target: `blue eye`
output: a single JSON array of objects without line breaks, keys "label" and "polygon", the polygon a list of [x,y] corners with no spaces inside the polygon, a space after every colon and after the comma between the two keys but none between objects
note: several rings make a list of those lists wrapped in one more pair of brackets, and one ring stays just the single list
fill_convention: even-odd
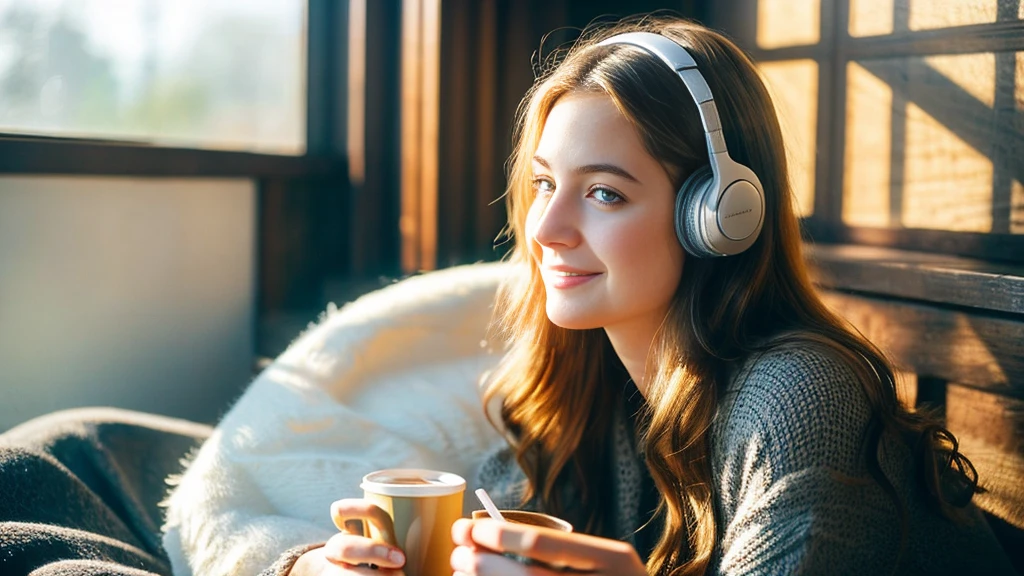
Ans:
[{"label": "blue eye", "polygon": [[618,204],[624,202],[623,196],[607,188],[598,187],[593,189],[591,193],[595,200],[602,204],[609,205]]},{"label": "blue eye", "polygon": [[554,185],[551,181],[546,178],[535,178],[532,183],[534,189],[536,193],[541,194],[548,195],[554,192]]}]

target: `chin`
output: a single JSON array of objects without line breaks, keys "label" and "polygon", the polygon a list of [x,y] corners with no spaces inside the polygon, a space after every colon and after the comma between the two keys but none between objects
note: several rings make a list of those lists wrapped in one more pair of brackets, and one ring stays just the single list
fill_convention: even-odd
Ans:
[{"label": "chin", "polygon": [[548,319],[555,325],[561,328],[571,330],[583,330],[599,328],[603,327],[600,321],[593,315],[581,311],[553,310],[549,308],[546,310]]}]

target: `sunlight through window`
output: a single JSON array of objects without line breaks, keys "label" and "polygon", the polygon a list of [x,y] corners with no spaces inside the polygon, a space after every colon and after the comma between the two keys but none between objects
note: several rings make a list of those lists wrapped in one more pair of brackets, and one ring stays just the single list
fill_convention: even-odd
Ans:
[{"label": "sunlight through window", "polygon": [[975,54],[930,56],[925,58],[926,63],[990,108],[994,106],[996,85],[995,77],[996,69],[995,53],[977,53]]},{"label": "sunlight through window", "polygon": [[1024,184],[1016,180],[1012,180],[1011,197],[1010,232],[1014,234],[1024,234]]},{"label": "sunlight through window", "polygon": [[849,17],[849,35],[859,37],[891,34],[893,32],[894,0],[850,0]]},{"label": "sunlight through window", "polygon": [[168,145],[300,154],[305,150],[305,0],[174,0],[0,0],[0,132],[142,141]]},{"label": "sunlight through window", "polygon": [[993,23],[997,21],[1000,7],[1009,7],[1011,15],[1016,11],[1018,19],[1024,19],[1024,1],[1014,0],[850,0],[849,29],[850,36],[859,37],[891,34],[895,31],[893,22],[902,22],[905,29],[912,31],[938,29],[951,27]]},{"label": "sunlight through window", "polygon": [[[909,7],[909,26],[911,30],[920,30],[944,28],[956,26],[991,23],[996,22],[1000,0],[911,0]],[[1002,0],[1005,4],[1008,0]]]},{"label": "sunlight through window", "polygon": [[891,226],[973,232],[1024,233],[1024,193],[1020,189],[1017,117],[1024,108],[1023,53],[982,53],[867,60],[849,64],[844,171],[843,222],[857,226]]},{"label": "sunlight through window", "polygon": [[864,226],[888,226],[889,220],[892,114],[893,96],[891,88],[857,63],[849,63],[847,71],[848,92],[846,118],[844,176],[842,218],[846,224]]},{"label": "sunlight through window", "polygon": [[907,227],[980,232],[990,232],[992,227],[992,192],[993,162],[915,104],[909,103],[907,107],[905,161],[903,189],[902,224]]},{"label": "sunlight through window", "polygon": [[1024,111],[1024,51],[1016,53],[1015,64],[1015,109],[1018,111]]},{"label": "sunlight through window", "polygon": [[757,5],[757,46],[763,49],[769,49],[790,46],[817,44],[820,40],[820,0],[758,0]]},{"label": "sunlight through window", "polygon": [[760,67],[773,98],[782,129],[785,142],[791,182],[798,216],[807,216],[813,213],[815,176],[818,86],[818,67],[816,62],[810,59],[762,63]]}]

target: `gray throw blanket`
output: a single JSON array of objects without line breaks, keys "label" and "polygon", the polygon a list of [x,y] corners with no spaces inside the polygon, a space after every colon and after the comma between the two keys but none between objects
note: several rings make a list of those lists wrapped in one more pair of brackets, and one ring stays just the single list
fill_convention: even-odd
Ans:
[{"label": "gray throw blanket", "polygon": [[146,576],[171,574],[170,564],[161,546],[160,533],[162,514],[158,505],[167,492],[166,476],[182,471],[182,458],[210,434],[210,427],[171,418],[107,408],[68,410],[37,418],[0,435],[0,574],[15,576],[26,574],[37,576],[77,575]]}]

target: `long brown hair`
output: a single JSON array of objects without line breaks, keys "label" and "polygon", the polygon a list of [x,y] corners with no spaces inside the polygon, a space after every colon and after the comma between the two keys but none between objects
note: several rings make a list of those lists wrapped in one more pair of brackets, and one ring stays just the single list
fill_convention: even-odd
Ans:
[{"label": "long brown hair", "polygon": [[[487,397],[502,396],[502,423],[515,434],[517,458],[531,482],[525,499],[536,497],[557,513],[561,507],[558,488],[564,481],[581,485],[583,508],[591,511],[588,526],[592,529],[607,521],[609,488],[601,476],[601,446],[609,437],[616,387],[609,382],[616,360],[604,330],[565,330],[549,322],[545,310],[545,289],[524,235],[526,215],[533,198],[531,161],[548,114],[560,97],[573,92],[605,93],[636,128],[648,153],[660,161],[677,186],[692,172],[709,161],[697,108],[682,82],[664,64],[633,46],[596,47],[599,40],[627,31],[653,31],[675,40],[692,54],[714,93],[730,155],[757,173],[765,190],[765,222],[758,240],[744,254],[725,258],[687,258],[680,284],[648,358],[646,429],[640,443],[663,503],[663,532],[647,564],[649,574],[704,574],[718,543],[708,439],[719,395],[736,363],[768,348],[794,342],[829,348],[848,363],[862,384],[873,411],[864,451],[868,469],[901,511],[906,537],[905,507],[878,463],[878,446],[883,433],[893,432],[918,450],[920,481],[938,507],[950,516],[979,489],[973,467],[957,450],[951,434],[926,415],[905,410],[897,401],[893,369],[881,352],[823,304],[811,284],[802,253],[799,226],[794,210],[782,136],[772,103],[753,62],[727,38],[697,24],[678,19],[645,17],[588,32],[536,82],[520,106],[506,198],[509,216],[508,234],[517,241],[509,257],[522,271],[502,287],[496,314],[501,335],[512,347],[492,378]],[[963,478],[951,493],[950,471]]]}]

